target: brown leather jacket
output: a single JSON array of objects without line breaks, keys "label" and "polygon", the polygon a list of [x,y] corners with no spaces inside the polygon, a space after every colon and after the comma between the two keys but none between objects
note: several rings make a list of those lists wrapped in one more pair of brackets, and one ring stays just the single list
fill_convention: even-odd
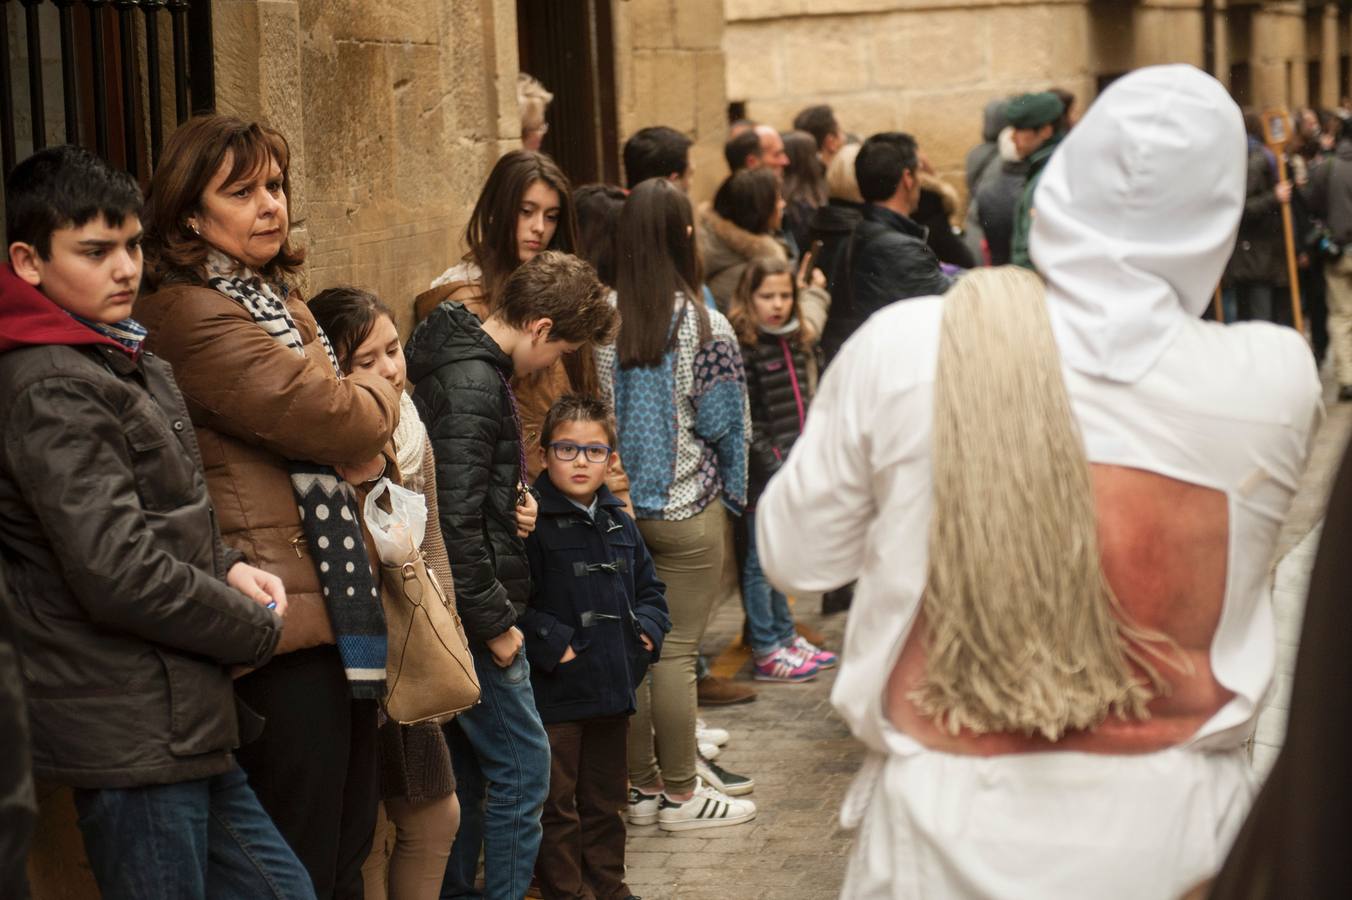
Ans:
[{"label": "brown leather jacket", "polygon": [[[549,369],[531,376],[512,378],[512,385],[522,421],[522,439],[529,475],[533,480],[543,468],[543,459],[539,449],[539,436],[544,417],[555,401],[565,394],[574,393],[596,394],[598,390],[594,356],[590,347],[583,347],[571,360],[572,366],[561,359]],[[489,305],[479,281],[451,282],[425,291],[417,296],[414,304],[415,324],[420,322],[443,301],[461,303],[482,321],[489,315]],[[606,484],[632,514],[629,492],[629,480],[617,453],[608,469]]]},{"label": "brown leather jacket", "polygon": [[[307,547],[287,467],[288,458],[330,465],[362,465],[386,450],[399,415],[398,391],[381,377],[359,372],[339,381],[319,339],[315,320],[296,291],[286,303],[302,339],[305,355],[298,355],[267,334],[240,304],[212,288],[176,282],[136,301],[135,316],[150,332],[147,347],[171,363],[195,429],[224,542],[244,553],[248,562],[283,578],[290,604],[277,653],[335,642],[314,563]],[[367,540],[375,572],[379,571],[372,541]],[[397,465],[387,467],[397,479]]]}]

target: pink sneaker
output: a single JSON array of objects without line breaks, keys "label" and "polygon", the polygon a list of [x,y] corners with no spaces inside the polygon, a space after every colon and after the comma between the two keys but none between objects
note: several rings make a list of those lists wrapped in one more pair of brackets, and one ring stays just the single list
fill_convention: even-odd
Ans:
[{"label": "pink sneaker", "polygon": [[774,654],[755,663],[753,678],[759,681],[793,683],[806,681],[816,678],[820,671],[819,666],[812,660],[801,657],[789,647],[781,647]]},{"label": "pink sneaker", "polygon": [[822,670],[834,668],[838,665],[838,655],[822,649],[811,643],[801,636],[797,636],[789,648],[803,658],[814,663]]}]

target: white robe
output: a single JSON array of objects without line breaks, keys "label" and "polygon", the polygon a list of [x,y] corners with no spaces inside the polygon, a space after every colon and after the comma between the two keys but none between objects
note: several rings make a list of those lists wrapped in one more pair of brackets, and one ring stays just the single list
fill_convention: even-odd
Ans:
[{"label": "white robe", "polygon": [[[1058,752],[977,758],[934,753],[892,727],[885,714],[884,688],[915,617],[925,585],[932,492],[930,446],[942,300],[928,297],[895,304],[870,318],[828,369],[800,440],[759,503],[757,544],[766,575],[782,591],[821,591],[858,578],[832,703],[872,755],[846,802],[845,823],[865,822],[847,880],[846,897],[1175,897],[1216,869],[1241,822],[1253,789],[1240,752],[1274,672],[1275,637],[1267,579],[1277,538],[1298,483],[1321,411],[1318,380],[1309,349],[1295,331],[1266,324],[1221,325],[1196,319],[1233,245],[1243,190],[1243,138],[1237,110],[1216,84],[1188,67],[1157,67],[1125,78],[1098,101],[1049,165],[1039,192],[1031,250],[1044,276],[1067,386],[1091,462],[1138,468],[1223,492],[1229,506],[1229,558],[1223,610],[1210,652],[1214,676],[1235,695],[1180,748],[1133,757]],[[1180,205],[1174,193],[1161,200],[1159,181],[1171,192],[1194,195],[1191,221],[1185,203],[1164,223],[1152,223],[1150,206]],[[1161,81],[1183,85],[1180,121],[1170,122]],[[1208,172],[1187,172],[1191,151],[1210,151]],[[1185,147],[1189,126],[1210,130]],[[1105,140],[1119,142],[1116,159],[1104,151]],[[1152,160],[1159,171],[1142,171],[1141,159]]]}]

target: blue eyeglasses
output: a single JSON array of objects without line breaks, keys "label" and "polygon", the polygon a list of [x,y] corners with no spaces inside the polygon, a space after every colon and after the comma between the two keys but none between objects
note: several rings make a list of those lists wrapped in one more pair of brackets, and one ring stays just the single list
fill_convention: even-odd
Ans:
[{"label": "blue eyeglasses", "polygon": [[549,448],[560,461],[567,462],[575,460],[581,451],[588,463],[597,464],[605,462],[612,453],[612,448],[603,444],[594,444],[580,445],[572,442],[562,441],[549,443]]}]

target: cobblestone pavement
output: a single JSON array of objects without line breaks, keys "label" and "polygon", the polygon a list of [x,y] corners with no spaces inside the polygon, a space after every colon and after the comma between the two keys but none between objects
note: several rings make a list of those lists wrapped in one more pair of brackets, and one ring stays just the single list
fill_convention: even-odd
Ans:
[{"label": "cobblestone pavement", "polygon": [[[797,900],[833,900],[839,895],[851,834],[840,828],[836,812],[863,754],[829,704],[829,693],[834,680],[834,670],[807,684],[757,684],[758,701],[738,706],[700,709],[708,724],[729,730],[732,739],[717,761],[728,770],[754,778],[758,818],[744,825],[669,834],[654,826],[631,827],[627,850],[628,884],[644,900],[765,900],[791,897]],[[743,623],[741,609],[726,602],[716,615],[705,639],[705,650],[729,647],[714,664],[720,675],[737,668],[740,680],[750,678],[749,658],[734,643]],[[796,619],[824,632],[829,649],[839,649],[845,614],[820,617],[817,597],[795,603]]]},{"label": "cobblestone pavement", "polygon": [[1311,459],[1283,532],[1274,578],[1273,599],[1277,633],[1277,669],[1273,689],[1260,716],[1255,737],[1253,757],[1255,769],[1265,777],[1284,739],[1294,667],[1310,574],[1322,532],[1322,521],[1328,495],[1352,430],[1352,405],[1337,403],[1335,383],[1326,380],[1325,398],[1328,414],[1312,448]]}]

